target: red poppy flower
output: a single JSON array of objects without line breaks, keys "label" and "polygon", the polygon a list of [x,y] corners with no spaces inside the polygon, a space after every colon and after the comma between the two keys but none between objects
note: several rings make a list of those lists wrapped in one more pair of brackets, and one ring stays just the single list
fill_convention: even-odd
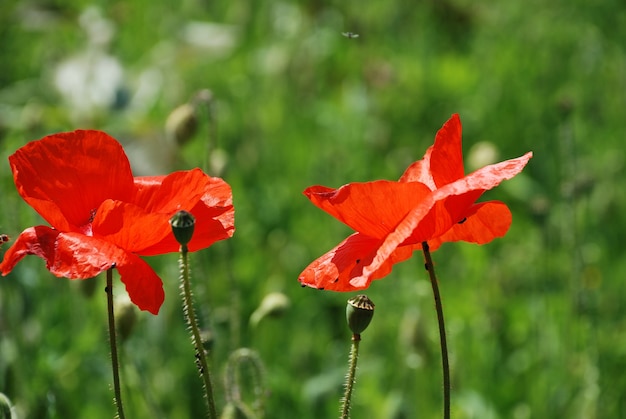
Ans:
[{"label": "red poppy flower", "polygon": [[381,180],[363,183],[351,183],[336,189],[319,186],[308,187],[304,192],[311,202],[357,231],[337,246],[310,264],[299,276],[300,283],[314,288],[341,291],[352,291],[367,288],[373,280],[382,278],[390,272],[394,264],[407,259],[427,241],[432,251],[447,241],[465,241],[482,244],[504,235],[511,224],[511,213],[504,203],[497,201],[475,203],[482,193],[497,186],[501,181],[512,178],[522,170],[532,156],[532,151],[520,157],[482,168],[468,175],[464,175],[461,141],[461,125],[459,117],[455,113],[438,132],[433,146],[428,149],[423,159],[412,164],[397,182]]},{"label": "red poppy flower", "polygon": [[198,169],[176,172],[166,176],[133,177],[129,162],[120,144],[104,132],[80,130],[74,132],[54,134],[20,148],[9,160],[18,192],[51,226],[36,226],[25,229],[5,254],[0,269],[3,276],[8,274],[25,255],[36,255],[46,260],[47,269],[56,276],[77,279],[91,278],[114,266],[118,271],[132,301],[141,309],[157,314],[165,297],[161,280],[149,265],[139,257],[178,251],[179,246],[172,234],[168,219],[181,208],[190,211],[196,218],[195,234],[188,246],[191,251],[208,247],[216,241],[231,237],[234,232],[234,211],[230,186],[221,179],[210,177]]}]

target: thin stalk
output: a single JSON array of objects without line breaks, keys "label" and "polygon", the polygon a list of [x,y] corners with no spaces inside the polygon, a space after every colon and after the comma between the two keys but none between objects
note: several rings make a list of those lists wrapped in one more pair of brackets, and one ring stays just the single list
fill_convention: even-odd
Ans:
[{"label": "thin stalk", "polygon": [[426,265],[425,265],[429,275],[434,297],[438,321],[439,328],[443,376],[443,415],[444,419],[450,419],[450,373],[448,357],[448,352],[442,303],[437,280],[435,273],[434,266],[427,242],[423,242],[422,247]]},{"label": "thin stalk", "polygon": [[209,418],[213,419],[217,419],[217,414],[213,395],[213,391],[210,374],[206,357],[206,353],[201,340],[200,332],[194,311],[189,276],[188,249],[186,245],[181,245],[180,254],[181,284],[180,286],[183,299],[183,309],[186,320],[191,332],[191,336],[195,351],[196,364],[204,383],[205,396],[209,412]]},{"label": "thin stalk", "polygon": [[105,290],[107,294],[108,317],[109,331],[109,338],[111,350],[111,354],[114,388],[114,399],[117,410],[117,418],[121,419],[125,419],[121,395],[121,390],[119,374],[119,368],[116,338],[116,333],[114,313],[113,302],[113,286],[112,282],[113,272],[113,266],[106,271],[106,281],[107,281]]},{"label": "thin stalk", "polygon": [[339,419],[348,419],[351,406],[351,400],[355,379],[356,370],[358,358],[359,344],[361,340],[360,334],[353,334],[351,349],[349,360],[349,369],[347,377],[346,375],[345,392],[342,401],[341,415]]}]

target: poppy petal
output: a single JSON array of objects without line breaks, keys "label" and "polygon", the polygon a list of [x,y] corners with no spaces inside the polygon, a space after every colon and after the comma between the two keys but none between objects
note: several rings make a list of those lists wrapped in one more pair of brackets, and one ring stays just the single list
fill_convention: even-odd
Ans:
[{"label": "poppy petal", "polygon": [[59,233],[58,231],[45,226],[29,227],[19,235],[13,244],[4,254],[3,260],[0,264],[0,272],[5,276],[10,273],[18,262],[28,255],[35,255],[47,260],[53,260],[54,244]]},{"label": "poppy petal", "polygon": [[208,195],[206,200],[204,199],[195,206],[191,211],[196,217],[196,224],[194,234],[188,246],[190,251],[196,251],[208,247],[217,241],[223,240],[232,237],[235,231],[234,220],[234,208],[232,205],[228,206],[213,206],[206,204],[214,198]]},{"label": "poppy petal", "polygon": [[83,278],[95,276],[103,271],[115,266],[119,272],[131,300],[136,305],[142,310],[146,310],[156,315],[164,300],[164,294],[162,281],[147,263],[135,255],[113,245],[108,242],[74,233],[60,233],[57,242],[57,259],[62,261],[57,269],[49,269],[54,274],[71,278]]},{"label": "poppy petal", "polygon": [[463,177],[464,173],[462,150],[462,128],[460,119],[458,114],[454,114],[442,127],[437,133],[430,157],[430,173],[437,188],[453,182]]},{"label": "poppy petal", "polygon": [[[228,207],[209,207],[201,200],[196,206],[189,211],[195,217],[196,221],[192,238],[187,248],[192,252],[206,248],[218,241],[232,237],[235,231],[234,222],[234,209],[232,206]],[[139,255],[148,256],[179,251],[180,245],[171,233],[171,229],[168,224],[169,233],[160,241],[149,247],[137,252]]]},{"label": "poppy petal", "polygon": [[451,195],[460,195],[467,192],[480,190],[484,191],[492,189],[500,184],[502,181],[510,179],[520,173],[533,155],[531,151],[522,156],[498,163],[486,166],[452,183],[446,185],[433,192],[436,199],[443,199]]},{"label": "poppy petal", "polygon": [[158,314],[160,308],[163,303],[165,296],[161,279],[147,263],[137,256],[131,253],[126,253],[126,257],[120,262],[115,265],[120,274],[121,281],[125,284],[127,292],[132,302],[142,310],[146,310],[155,315]]},{"label": "poppy petal", "polygon": [[46,262],[47,269],[56,276],[74,279],[85,279],[93,277],[110,267],[111,265],[124,251],[108,243],[76,233],[64,233],[46,226],[36,226],[24,230],[17,239],[12,247],[7,250],[0,268],[3,275],[8,274],[19,261],[26,255],[33,255],[43,258]]},{"label": "poppy petal", "polygon": [[391,272],[393,265],[409,258],[417,247],[414,246],[401,246],[391,253],[386,261],[374,272],[370,275],[365,283],[355,286],[350,280],[353,276],[361,274],[364,266],[370,263],[381,243],[379,239],[372,238],[359,233],[354,233],[334,248],[310,264],[299,276],[299,281],[302,285],[314,288],[344,292],[358,290],[367,288],[373,280],[382,278]]},{"label": "poppy petal", "polygon": [[419,182],[425,184],[432,190],[436,189],[436,185],[435,185],[430,172],[430,155],[432,151],[432,145],[427,151],[422,160],[419,160],[413,163],[408,167],[400,178],[398,182]]},{"label": "poppy petal", "polygon": [[353,229],[367,236],[382,239],[394,229],[400,220],[419,202],[431,192],[427,186],[417,182],[403,183],[380,180],[371,182],[347,184],[337,189],[333,189],[321,186],[315,186],[307,188],[304,193],[314,204]]},{"label": "poppy petal", "polygon": [[485,244],[490,242],[494,239],[505,235],[511,225],[512,217],[510,210],[503,202],[497,201],[489,201],[473,205],[462,222],[456,224],[442,235],[428,241],[431,250],[435,250],[444,242],[464,241],[479,244]]},{"label": "poppy petal", "polygon": [[168,215],[148,212],[136,205],[118,201],[105,200],[96,212],[92,225],[92,229],[94,237],[100,238],[130,252],[137,253],[157,243],[172,234]]},{"label": "poppy petal", "polygon": [[460,195],[452,195],[440,200],[435,201],[435,203],[423,217],[413,231],[410,237],[405,240],[402,244],[419,244],[425,241],[429,241],[440,236],[446,232],[460,221],[467,216],[467,212],[484,191],[481,190],[473,190]]},{"label": "poppy petal", "polygon": [[454,114],[442,127],[436,134],[435,142],[426,152],[424,156],[421,160],[415,162],[409,166],[399,180],[401,182],[420,182],[425,184],[434,190],[463,177],[464,173],[462,150],[462,127],[458,114]]},{"label": "poppy petal", "polygon": [[[232,202],[232,192],[230,186],[220,178],[209,177],[200,171],[193,170],[193,177],[198,177],[199,173],[203,175],[204,183],[200,189],[201,193],[194,202],[186,200],[184,209],[190,212],[196,219],[193,238],[189,244],[189,250],[194,251],[205,248],[217,241],[231,237],[234,233],[234,208]],[[180,245],[171,233],[171,229],[168,222],[167,233],[160,240],[138,251],[142,255],[153,255],[178,251]],[[161,187],[158,183],[158,178],[153,177],[149,178],[140,178],[136,180],[140,191],[138,196],[144,196],[139,199],[143,202],[157,202],[152,196],[158,195]],[[159,206],[158,211],[167,215],[167,221],[177,210],[177,205],[169,204]],[[167,181],[163,181],[166,190],[172,188]]]},{"label": "poppy petal", "polygon": [[16,151],[9,159],[18,191],[25,201],[30,205],[51,225],[61,231],[81,231],[82,226],[88,224],[93,210],[106,198],[125,200],[132,195],[133,187],[133,178],[128,160],[121,146],[115,139],[100,131],[79,131],[50,135],[40,140],[31,142]]},{"label": "poppy petal", "polygon": [[118,269],[131,299],[139,308],[157,314],[164,299],[164,294],[161,281],[151,268],[142,260],[138,257],[105,241],[77,233],[63,233],[45,226],[27,228],[17,239],[12,247],[8,249],[0,266],[0,272],[6,276],[25,255],[34,255],[42,258],[46,261],[47,269],[56,276],[74,279],[86,279],[94,277],[115,265]]},{"label": "poppy petal", "polygon": [[171,215],[180,210],[188,210],[196,204],[205,193],[208,184],[210,184],[213,178],[211,178],[199,169],[195,169],[188,171],[180,171],[164,176],[139,177],[135,179],[135,185],[137,189],[135,198],[132,202],[149,212]]}]

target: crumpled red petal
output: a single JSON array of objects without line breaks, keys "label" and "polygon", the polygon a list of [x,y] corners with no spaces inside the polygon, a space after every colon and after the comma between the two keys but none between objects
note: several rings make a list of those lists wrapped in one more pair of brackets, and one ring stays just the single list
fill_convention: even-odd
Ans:
[{"label": "crumpled red petal", "polygon": [[373,280],[383,278],[391,272],[393,265],[410,258],[414,250],[421,248],[420,246],[399,246],[378,269],[370,275],[365,283],[356,285],[351,282],[351,278],[362,274],[363,267],[371,262],[381,244],[380,240],[358,233],[354,233],[331,250],[311,263],[299,276],[299,281],[302,285],[314,288],[344,292],[355,291],[367,288]]},{"label": "crumpled red petal", "polygon": [[443,126],[437,133],[430,157],[430,173],[437,188],[440,188],[461,178],[464,176],[464,171],[462,149],[462,128],[459,115],[455,113]]},{"label": "crumpled red petal", "polygon": [[434,144],[428,148],[423,158],[415,162],[408,167],[400,178],[399,182],[419,182],[423,183],[433,190],[455,181],[463,177],[464,173],[462,150],[462,127],[458,114],[454,114],[443,126],[437,133]]},{"label": "crumpled red petal", "polygon": [[394,229],[400,220],[419,202],[431,192],[429,188],[418,182],[404,183],[380,180],[366,183],[351,183],[336,189],[327,188],[322,186],[315,186],[307,188],[304,193],[314,204],[350,227],[356,231],[371,237],[382,239]]},{"label": "crumpled red petal", "polygon": [[206,186],[210,182],[211,178],[199,169],[195,169],[187,171],[178,171],[165,176],[140,177],[135,179],[135,183],[137,191],[132,202],[144,209],[149,213],[158,213],[171,215],[180,210],[188,210],[196,204],[206,192]]},{"label": "crumpled red petal", "polygon": [[[205,248],[218,241],[231,237],[234,233],[234,208],[232,202],[232,192],[230,186],[220,178],[211,177],[198,170],[187,172],[177,172],[166,177],[150,177],[136,178],[136,183],[138,187],[136,202],[142,203],[149,202],[148,207],[157,213],[165,215],[165,221],[167,225],[167,233],[158,240],[136,251],[138,254],[146,256],[178,251],[180,245],[171,233],[169,220],[174,213],[180,209],[188,210],[196,219],[193,238],[188,245],[190,252]],[[194,183],[195,187],[189,191],[188,196],[194,196],[194,199],[180,200],[185,206],[177,205],[175,200],[168,200],[169,190],[175,189],[180,182]],[[172,181],[168,180],[169,176],[173,176]],[[198,191],[200,195],[193,195]]]},{"label": "crumpled red petal", "polygon": [[428,241],[430,250],[434,251],[444,242],[464,241],[479,244],[485,244],[490,242],[496,238],[504,236],[508,230],[512,222],[512,215],[507,205],[502,202],[496,201],[489,201],[473,205],[468,212],[464,221],[456,224],[443,234]]},{"label": "crumpled red petal", "polygon": [[[87,244],[82,240],[86,237],[78,233],[64,233],[46,226],[29,227],[21,233],[11,248],[6,251],[0,269],[3,275],[8,274],[21,259],[27,255],[35,255],[45,260],[47,269],[56,276],[74,279],[84,279],[93,277],[110,267],[115,260],[116,254],[118,249],[111,245],[101,241]],[[88,258],[79,253],[88,250]]]},{"label": "crumpled red petal", "polygon": [[45,260],[47,269],[56,276],[74,279],[86,279],[94,277],[115,265],[121,274],[132,302],[136,304],[139,308],[157,314],[164,299],[164,294],[161,280],[145,262],[136,256],[106,241],[72,232],[64,233],[46,226],[36,226],[24,230],[17,239],[12,247],[7,250],[0,266],[0,271],[3,276],[7,275],[25,255],[35,255]]},{"label": "crumpled red petal", "polygon": [[132,302],[142,310],[146,310],[156,315],[163,303],[165,296],[161,279],[148,264],[136,255],[127,252],[125,257],[116,267],[121,276],[121,281],[126,285],[126,290]]},{"label": "crumpled red petal", "polygon": [[120,144],[114,139],[103,132],[78,130],[73,132],[56,134],[29,143],[15,152],[9,159],[18,191],[25,201],[30,205],[52,226],[61,231],[82,231],[82,227],[89,223],[90,214],[106,198],[128,200],[133,191],[133,177],[128,160]]},{"label": "crumpled red petal", "polygon": [[137,253],[157,243],[172,234],[168,215],[157,213],[150,213],[136,205],[118,201],[105,200],[98,209],[92,224],[93,236],[111,243],[130,252]]}]

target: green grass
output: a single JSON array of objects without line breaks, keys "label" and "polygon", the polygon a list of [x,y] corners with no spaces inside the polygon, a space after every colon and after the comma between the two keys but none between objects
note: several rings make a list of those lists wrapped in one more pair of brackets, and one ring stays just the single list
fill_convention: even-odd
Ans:
[{"label": "green grass", "polygon": [[[310,204],[300,191],[314,183],[336,187],[348,182],[398,178],[411,162],[420,158],[450,114],[459,112],[463,123],[465,156],[480,141],[493,143],[502,161],[532,150],[535,156],[521,175],[485,195],[484,199],[503,199],[513,211],[514,223],[506,237],[481,247],[465,243],[446,244],[434,253],[449,333],[453,418],[601,418],[626,416],[626,313],[625,264],[622,241],[626,232],[623,143],[626,102],[626,11],[618,1],[497,2],[452,0],[414,5],[401,2],[241,2],[98,2],[102,14],[115,28],[109,44],[95,48],[77,22],[89,2],[24,2],[14,0],[3,6],[0,22],[0,197],[0,232],[15,238],[25,228],[43,222],[16,192],[6,158],[25,143],[53,132],[89,127],[106,130],[125,145],[137,174],[166,172],[205,165],[207,123],[184,147],[166,146],[164,127],[167,115],[201,89],[211,89],[215,98],[218,144],[227,158],[222,177],[232,186],[236,211],[236,236],[191,257],[194,289],[200,317],[214,331],[213,371],[220,378],[228,354],[241,345],[257,350],[266,366],[268,391],[267,418],[337,418],[351,340],[343,314],[348,295],[301,289],[296,277],[307,264],[347,236],[350,230]],[[81,283],[52,277],[38,258],[26,258],[0,284],[0,392],[6,393],[24,418],[112,417],[114,411],[106,329],[104,277]],[[354,418],[440,418],[441,379],[436,316],[421,256],[417,254],[367,291],[377,311],[362,340],[352,412]],[[158,317],[140,311],[134,333],[121,345],[122,383],[129,417],[203,417],[204,405],[178,295],[177,254],[148,259],[165,281],[166,301]],[[118,61],[125,75],[117,89],[117,102],[92,109],[72,105],[53,85],[58,65],[74,56],[98,49]],[[292,305],[281,317],[264,319],[255,329],[248,320],[267,292],[285,292]],[[187,41],[189,22],[222,24],[196,40],[213,46],[201,46]],[[225,406],[223,386],[217,382],[218,406]],[[85,296],[84,284],[95,283],[93,295]],[[361,35],[353,40],[340,35],[348,30]]]}]

